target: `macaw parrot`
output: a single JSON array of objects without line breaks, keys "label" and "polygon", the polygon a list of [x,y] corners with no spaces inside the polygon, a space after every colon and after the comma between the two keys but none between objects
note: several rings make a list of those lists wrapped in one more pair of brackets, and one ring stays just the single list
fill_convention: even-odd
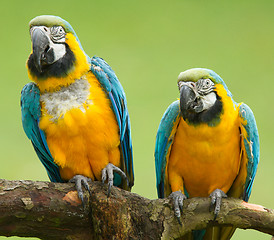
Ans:
[{"label": "macaw parrot", "polygon": [[[259,160],[259,141],[258,132],[254,116],[250,108],[244,103],[239,104],[234,101],[230,92],[221,77],[211,70],[200,68],[195,68],[180,73],[178,79],[178,85],[180,93],[180,99],[172,103],[163,115],[157,134],[155,152],[155,161],[158,197],[162,198],[170,196],[173,200],[175,215],[180,223],[180,218],[184,199],[198,197],[210,197],[216,219],[220,209],[222,197],[233,197],[248,201],[251,191]],[[194,231],[183,239],[230,239],[236,228],[231,227],[212,227],[205,230]]]},{"label": "macaw parrot", "polygon": [[98,57],[91,58],[86,55],[75,32],[68,22],[57,16],[44,15],[36,17],[30,21],[29,25],[32,44],[32,51],[27,61],[28,76],[32,82],[24,86],[21,95],[21,108],[23,128],[27,136],[30,140],[39,158],[46,169],[49,179],[53,182],[65,182],[69,181],[75,183],[79,198],[83,201],[83,191],[82,186],[89,191],[88,181],[108,181],[108,195],[113,185],[130,191],[134,181],[132,145],[131,141],[130,122],[125,94],[123,89],[114,72],[104,60]]}]

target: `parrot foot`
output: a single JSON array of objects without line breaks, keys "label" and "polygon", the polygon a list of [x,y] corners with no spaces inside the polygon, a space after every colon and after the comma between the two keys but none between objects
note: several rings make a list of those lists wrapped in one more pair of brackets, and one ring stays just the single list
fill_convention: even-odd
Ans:
[{"label": "parrot foot", "polygon": [[109,163],[102,171],[102,182],[104,183],[108,177],[108,192],[107,197],[109,197],[111,188],[113,185],[114,174],[112,173],[114,172],[118,173],[121,177],[127,181],[127,185],[129,186],[129,181],[126,175],[122,170],[111,163]]},{"label": "parrot foot", "polygon": [[181,190],[173,192],[169,195],[170,196],[168,197],[173,199],[173,203],[174,207],[175,215],[180,225],[182,225],[180,218],[181,214],[181,213],[183,210],[183,201],[188,198],[181,192]]},{"label": "parrot foot", "polygon": [[77,189],[78,196],[81,200],[83,205],[85,208],[84,197],[82,186],[82,184],[87,191],[88,191],[90,196],[91,196],[91,192],[90,190],[89,183],[93,182],[91,180],[91,179],[82,175],[76,175],[68,181],[71,183],[75,183],[76,191]]},{"label": "parrot foot", "polygon": [[218,189],[215,190],[210,194],[211,202],[210,206],[210,210],[212,210],[215,204],[214,215],[215,215],[214,218],[215,221],[220,211],[222,200],[222,198],[226,198],[227,196],[222,190]]}]

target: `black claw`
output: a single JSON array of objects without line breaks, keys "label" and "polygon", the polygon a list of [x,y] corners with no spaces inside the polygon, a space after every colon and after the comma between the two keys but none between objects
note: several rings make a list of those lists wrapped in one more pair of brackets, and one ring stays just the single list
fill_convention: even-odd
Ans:
[{"label": "black claw", "polygon": [[181,211],[182,213],[183,211],[183,200],[181,199],[179,199],[179,207]]},{"label": "black claw", "polygon": [[88,191],[91,198],[92,194],[90,188],[88,188]]},{"label": "black claw", "polygon": [[176,217],[178,221],[178,222],[180,225],[181,227],[182,225],[182,223],[180,217]]},{"label": "black claw", "polygon": [[113,185],[113,177],[109,177],[108,186],[108,190],[107,197],[111,196],[110,195],[111,189]]},{"label": "black claw", "polygon": [[85,208],[84,193],[83,194],[82,184],[87,191],[88,191],[90,196],[91,196],[91,193],[88,182],[92,182],[90,181],[92,180],[84,176],[80,175],[75,175],[72,179],[68,180],[70,181],[68,182],[75,183],[75,187],[77,191],[79,199],[80,199],[84,208]]},{"label": "black claw", "polygon": [[113,171],[119,174],[122,178],[128,182],[128,179],[125,173],[119,168],[113,165],[114,169],[113,167]]},{"label": "black claw", "polygon": [[92,195],[91,192],[90,188],[87,182],[86,181],[82,181],[82,183],[87,191],[88,191],[90,196]]},{"label": "black claw", "polygon": [[113,184],[112,185],[109,181],[108,186],[107,198],[110,196],[111,188]]},{"label": "black claw", "polygon": [[214,211],[215,210],[214,206],[216,202],[216,197],[214,194],[213,196],[209,196],[211,197],[210,210],[210,211]]},{"label": "black claw", "polygon": [[83,208],[85,208],[85,206],[83,194],[82,192],[78,192],[78,196],[81,200]]},{"label": "black claw", "polygon": [[211,198],[211,205],[214,206],[216,202],[216,195],[212,195]]},{"label": "black claw", "polygon": [[[222,198],[226,198],[227,196],[222,190],[218,189],[214,190],[210,195],[211,201],[210,207],[210,211],[212,211],[214,207],[214,220],[216,220],[217,217],[219,213],[221,208]],[[215,205],[215,209],[214,206],[214,204]]]},{"label": "black claw", "polygon": [[129,181],[126,175],[121,169],[110,163],[102,170],[102,180],[103,184],[108,178],[108,188],[107,197],[109,197],[110,196],[111,188],[113,185],[114,174],[112,173],[114,172],[118,173],[123,179],[127,181],[127,185],[129,186]]},{"label": "black claw", "polygon": [[181,215],[181,212],[183,212],[183,202],[186,198],[186,196],[180,191],[175,191],[177,192],[172,192],[169,197],[173,199],[173,202],[175,215],[177,219],[179,224],[182,226],[182,223],[180,219]]}]

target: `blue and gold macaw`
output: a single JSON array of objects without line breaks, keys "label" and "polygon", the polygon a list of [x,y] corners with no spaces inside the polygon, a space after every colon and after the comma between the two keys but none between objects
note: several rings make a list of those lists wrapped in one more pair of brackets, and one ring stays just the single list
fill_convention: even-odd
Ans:
[{"label": "blue and gold macaw", "polygon": [[[173,199],[175,214],[179,220],[185,198],[200,197],[211,197],[211,205],[215,205],[214,212],[216,217],[220,211],[221,199],[227,196],[241,199],[248,201],[251,191],[259,160],[259,138],[254,116],[250,108],[244,103],[237,104],[232,98],[231,94],[221,77],[211,70],[200,68],[194,68],[181,73],[178,78],[178,85],[180,92],[180,99],[172,103],[165,112],[160,124],[157,134],[155,152],[155,160],[158,196],[162,198],[169,196]],[[230,239],[235,229],[231,227],[214,227],[209,229],[191,232],[185,239]]]},{"label": "blue and gold macaw", "polygon": [[33,82],[24,86],[21,95],[22,122],[25,133],[30,140],[39,158],[46,169],[50,180],[54,182],[63,182],[70,181],[75,183],[79,196],[83,202],[82,184],[89,191],[88,182],[97,180],[108,181],[108,194],[113,184],[123,189],[130,190],[134,181],[132,148],[129,118],[125,94],[121,85],[111,67],[102,59],[98,57],[89,58],[85,53],[76,34],[68,22],[57,16],[44,15],[37,17],[30,21],[30,32],[32,43],[32,51],[27,62],[28,75]]}]

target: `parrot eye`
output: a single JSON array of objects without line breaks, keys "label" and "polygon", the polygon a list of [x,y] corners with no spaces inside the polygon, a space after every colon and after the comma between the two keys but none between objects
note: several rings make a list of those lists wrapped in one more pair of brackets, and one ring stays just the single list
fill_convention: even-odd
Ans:
[{"label": "parrot eye", "polygon": [[205,95],[213,91],[214,87],[214,83],[209,79],[200,79],[199,81],[198,79],[197,85],[197,89],[200,94]]},{"label": "parrot eye", "polygon": [[208,79],[206,79],[205,84],[208,88],[210,86],[210,82],[212,82]]},{"label": "parrot eye", "polygon": [[214,83],[209,79],[200,79],[202,80],[201,83],[201,88],[203,89],[207,89],[212,87],[213,85],[214,87]]},{"label": "parrot eye", "polygon": [[64,42],[65,32],[64,28],[61,26],[55,26],[51,27],[51,37],[52,41],[57,43],[60,42]]}]

